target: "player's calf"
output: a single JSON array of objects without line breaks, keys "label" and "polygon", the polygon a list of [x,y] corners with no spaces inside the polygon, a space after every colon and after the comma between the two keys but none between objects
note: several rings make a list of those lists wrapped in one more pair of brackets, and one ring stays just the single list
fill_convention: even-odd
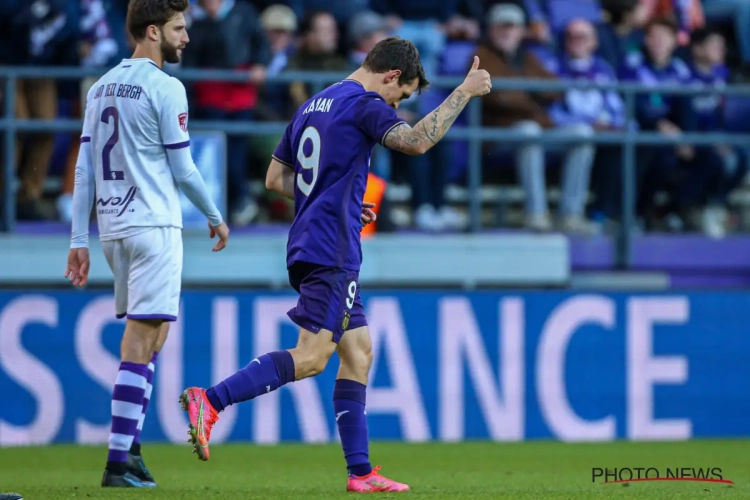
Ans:
[{"label": "player's calf", "polygon": [[[348,472],[351,478],[360,478],[369,477],[373,470],[369,458],[369,440],[366,413],[366,386],[372,359],[371,342],[367,326],[363,326],[346,332],[342,337],[337,348],[341,363],[334,388],[333,401],[335,415]],[[368,486],[359,479],[353,481],[360,486]]]},{"label": "player's calf", "polygon": [[288,383],[320,373],[325,367],[335,348],[330,331],[322,330],[318,335],[302,329],[297,346],[291,350],[274,351],[255,358],[248,365],[218,384],[206,390],[196,387],[187,388],[180,398],[183,410],[187,411],[190,423],[188,434],[196,452],[201,460],[208,460],[210,453],[209,446],[210,434],[220,412],[230,405],[253,399],[263,394],[269,393]]},{"label": "player's calf", "polygon": [[154,344],[159,334],[161,322],[128,320],[121,347],[123,360],[120,365],[112,396],[112,420],[106,469],[102,482],[102,486],[129,487],[149,487],[128,470],[128,454],[132,447],[143,413],[143,405],[149,371],[148,364],[151,359]]}]

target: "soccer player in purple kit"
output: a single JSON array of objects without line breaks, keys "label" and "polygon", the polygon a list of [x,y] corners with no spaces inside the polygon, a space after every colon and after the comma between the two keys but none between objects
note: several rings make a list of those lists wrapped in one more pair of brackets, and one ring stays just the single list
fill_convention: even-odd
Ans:
[{"label": "soccer player in purple kit", "polygon": [[287,248],[287,265],[290,284],[299,294],[298,304],[287,314],[301,329],[296,347],[259,356],[238,372],[208,390],[196,387],[187,388],[179,399],[189,415],[191,440],[200,459],[208,461],[210,432],[223,408],[275,390],[288,383],[317,375],[323,371],[335,350],[341,359],[333,396],[335,414],[348,471],[347,491],[364,493],[408,491],[409,487],[384,477],[370,463],[365,406],[366,386],[372,361],[371,342],[360,294],[358,277],[362,259],[360,237],[361,226],[375,219],[370,205],[363,204],[371,153],[377,143],[410,155],[422,155],[442,138],[471,98],[487,94],[491,89],[490,74],[478,68],[480,59],[476,58],[464,82],[437,108],[412,128],[395,113],[400,102],[428,86],[417,49],[410,41],[392,37],[379,42],[370,52],[360,68],[345,79],[320,92],[299,108],[274,153],[266,178],[266,187],[295,201],[295,217],[290,230]]}]

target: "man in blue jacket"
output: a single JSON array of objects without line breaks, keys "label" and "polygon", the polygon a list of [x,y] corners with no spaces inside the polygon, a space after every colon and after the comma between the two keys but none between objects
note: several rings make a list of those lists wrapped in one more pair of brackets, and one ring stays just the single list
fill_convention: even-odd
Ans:
[{"label": "man in blue jacket", "polygon": [[[726,200],[729,193],[741,183],[747,173],[746,157],[738,147],[720,144],[712,146],[700,146],[695,148],[696,154],[692,161],[681,162],[681,177],[674,196],[678,206],[687,216],[693,227],[712,237],[721,238],[726,234]],[[722,34],[708,29],[695,30],[691,42],[691,54],[690,69],[694,86],[707,90],[703,93],[690,98],[692,112],[695,116],[690,131],[711,133],[723,131],[725,99],[719,92],[726,84],[728,72],[724,64],[725,42]]]},{"label": "man in blue jacket", "polygon": [[[635,117],[640,129],[644,131],[655,131],[668,136],[679,136],[684,130],[693,130],[695,118],[689,98],[678,95],[657,92],[659,85],[688,85],[691,80],[691,72],[686,63],[673,55],[677,45],[678,26],[671,19],[655,19],[646,26],[643,51],[628,54],[620,71],[621,80],[634,82],[658,88],[653,91],[636,95]],[[657,192],[672,189],[677,179],[678,163],[693,161],[697,152],[692,145],[681,144],[676,146],[644,146],[638,148],[637,159],[639,192],[637,209],[639,215],[645,216],[647,225],[655,222],[654,197]]]}]

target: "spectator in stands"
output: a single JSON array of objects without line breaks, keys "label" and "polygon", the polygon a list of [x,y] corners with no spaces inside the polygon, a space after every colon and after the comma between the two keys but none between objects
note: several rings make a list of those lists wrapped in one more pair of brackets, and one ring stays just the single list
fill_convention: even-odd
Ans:
[{"label": "spectator in stands", "polygon": [[694,29],[702,27],[705,23],[703,12],[701,4],[701,0],[640,0],[639,7],[643,12],[640,16],[650,20],[664,18],[670,18],[676,21],[678,30],[677,37],[678,44],[684,46],[688,44],[690,40],[690,34]]},{"label": "spectator in stands", "polygon": [[457,0],[438,1],[434,0],[372,0],[372,9],[387,17],[392,34],[411,41],[415,44],[419,51],[424,69],[428,78],[433,77],[437,74],[438,61],[446,42],[445,24],[457,13]]},{"label": "spectator in stands", "polygon": [[[737,148],[726,145],[698,146],[693,160],[682,164],[682,173],[675,197],[681,210],[686,215],[688,223],[711,237],[720,238],[726,234],[726,199],[729,192],[738,186],[747,173],[747,165],[745,155]],[[694,32],[691,41],[691,67],[694,83],[710,90],[718,91],[726,84],[727,72],[724,65],[725,41],[721,33],[702,28]],[[701,132],[717,132],[723,128],[724,100],[716,91],[691,97],[692,109],[696,116],[694,131]]]},{"label": "spectator in stands", "polygon": [[605,0],[608,21],[600,26],[598,32],[599,41],[598,54],[617,71],[627,55],[632,52],[640,51],[644,37],[642,28],[644,24],[643,20],[638,16],[642,14],[639,8],[639,0]]},{"label": "spectator in stands", "polygon": [[[298,52],[290,59],[287,69],[297,71],[325,71],[342,72],[350,68],[346,59],[340,56],[337,52],[339,40],[339,31],[335,20],[330,13],[323,11],[311,11],[300,21],[300,43]],[[310,85],[300,82],[295,82],[290,85],[289,89],[295,111],[314,94]]]},{"label": "spectator in stands", "polygon": [[[621,79],[651,86],[657,83],[668,84],[689,84],[691,77],[690,70],[684,62],[673,55],[677,45],[678,25],[669,17],[652,20],[647,26],[643,52],[629,54],[622,69]],[[675,183],[678,160],[689,162],[695,158],[695,148],[689,144],[676,146],[647,146],[639,147],[637,152],[639,195],[637,208],[639,215],[645,217],[648,226],[652,226],[657,220],[654,203],[654,197],[657,192],[667,189],[671,190]],[[693,128],[695,117],[690,105],[690,99],[679,95],[651,92],[637,95],[635,115],[640,128],[645,131],[655,131],[668,136],[678,136],[684,130]]]},{"label": "spectator in stands", "polygon": [[[37,66],[78,65],[77,47],[79,7],[77,3],[60,0],[39,0],[35,2],[19,2],[15,7],[15,35],[12,48],[17,54],[17,62]],[[38,220],[47,218],[42,208],[41,201],[48,170],[54,147],[54,133],[46,132],[20,138],[18,163],[21,185],[17,201],[17,215],[19,220]],[[23,119],[55,119],[58,114],[58,83],[52,79],[19,80],[16,107],[17,117]]]},{"label": "spectator in stands", "polygon": [[[78,48],[82,66],[90,68],[106,68],[121,51],[113,37],[105,10],[105,6],[102,0],[81,0],[80,37]],[[72,197],[75,178],[75,170],[80,144],[79,140],[80,133],[75,133],[72,138],[63,178],[61,193],[57,201],[58,215],[63,222],[70,222],[72,218]],[[84,114],[88,90],[97,82],[97,77],[87,77],[80,84],[80,90],[73,103],[71,116],[81,119]]]},{"label": "spectator in stands", "polygon": [[[266,80],[267,66],[271,59],[270,47],[257,12],[252,5],[241,0],[200,0],[192,10],[193,20],[190,30],[190,44],[183,57],[182,64],[185,68],[235,69],[247,71],[248,79],[247,83],[227,82],[198,82],[193,87],[197,115],[204,120],[252,121],[258,98],[258,85]],[[249,193],[247,169],[249,149],[247,136],[242,135],[229,135],[227,142],[227,191],[232,224],[247,225],[256,217],[259,211],[257,204]]]},{"label": "spectator in stands", "polygon": [[[493,77],[548,79],[556,79],[533,54],[524,51],[520,45],[525,33],[525,15],[518,6],[509,4],[497,4],[488,13],[489,30],[487,43],[479,47],[478,54],[482,65]],[[589,232],[593,229],[583,215],[588,192],[590,172],[596,148],[587,140],[594,134],[591,125],[584,123],[563,125],[566,132],[580,138],[573,144],[564,146],[562,193],[560,227],[568,231]],[[498,90],[492,92],[483,98],[483,117],[485,126],[514,127],[530,140],[539,136],[543,129],[555,129],[556,125],[546,108],[563,96],[557,92],[534,92]],[[535,230],[549,230],[553,227],[547,209],[545,179],[545,149],[540,143],[530,142],[518,148],[516,155],[518,174],[526,193],[526,226]],[[503,146],[495,145],[494,152],[502,152]]]},{"label": "spectator in stands", "polygon": [[255,8],[256,12],[262,12],[271,6],[280,4],[290,8],[298,19],[304,15],[306,5],[305,4],[306,0],[248,0]]},{"label": "spectator in stands", "polygon": [[289,58],[294,52],[294,38],[297,28],[297,17],[292,9],[282,4],[273,4],[263,11],[261,18],[261,22],[269,41],[272,54],[271,60],[266,71],[268,76],[274,76],[280,73],[287,66]]},{"label": "spectator in stands", "polygon": [[[294,42],[297,28],[297,17],[291,8],[282,4],[274,4],[264,10],[261,17],[263,26],[270,43],[272,57],[267,69],[267,77],[274,77],[283,71],[287,66],[296,49]],[[261,90],[263,97],[257,106],[258,114],[258,119],[273,121],[284,121],[290,118],[294,112],[287,85],[276,83],[267,83]]]},{"label": "spectator in stands", "polygon": [[364,11],[352,17],[348,25],[347,30],[350,43],[349,59],[351,69],[353,70],[359,67],[362,63],[371,49],[380,41],[387,37],[389,30],[388,25],[384,17],[372,11]]},{"label": "spectator in stands", "polygon": [[[297,26],[297,16],[290,6],[275,2],[262,11],[261,22],[270,43],[272,57],[267,69],[268,78],[275,77],[285,69],[296,50],[295,41]],[[288,121],[293,115],[295,110],[289,93],[287,84],[268,82],[260,90],[260,97],[254,112],[254,119],[258,121]],[[273,153],[283,134],[256,134],[249,138],[250,148],[251,164],[267,164],[267,159]],[[293,202],[265,190],[259,203],[266,206],[270,220],[290,221],[289,214],[293,215]]]},{"label": "spectator in stands", "polygon": [[523,0],[530,20],[529,29],[535,39],[540,42],[550,41],[564,34],[566,28],[573,19],[584,19],[595,25],[603,23],[602,8],[599,0]]},{"label": "spectator in stands", "polygon": [[[549,113],[551,119],[557,126],[579,124],[586,124],[599,131],[610,131],[622,129],[626,122],[624,105],[618,92],[595,89],[576,88],[566,91],[563,99],[554,103]],[[571,21],[565,33],[564,53],[548,68],[561,78],[577,81],[586,80],[599,83],[613,83],[617,81],[614,69],[602,58],[594,54],[597,48],[597,33],[593,24],[583,19]],[[595,174],[596,184],[594,209],[610,219],[617,219],[620,207],[610,195],[610,191],[618,189],[621,181],[619,148],[610,146],[601,146],[597,149]]]},{"label": "spectator in stands", "polygon": [[750,63],[750,3],[746,0],[703,0],[703,8],[708,19],[714,21],[724,21],[729,20],[733,22],[735,35],[739,47],[741,58],[743,63]]}]

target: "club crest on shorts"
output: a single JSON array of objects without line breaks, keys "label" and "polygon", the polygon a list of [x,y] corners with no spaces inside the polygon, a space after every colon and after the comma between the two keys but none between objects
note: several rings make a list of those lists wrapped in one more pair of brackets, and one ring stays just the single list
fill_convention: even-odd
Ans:
[{"label": "club crest on shorts", "polygon": [[180,113],[178,116],[179,125],[181,129],[183,132],[187,132],[188,113]]},{"label": "club crest on shorts", "polygon": [[350,320],[350,313],[345,311],[344,316],[341,325],[343,331],[346,331],[348,328]]}]

